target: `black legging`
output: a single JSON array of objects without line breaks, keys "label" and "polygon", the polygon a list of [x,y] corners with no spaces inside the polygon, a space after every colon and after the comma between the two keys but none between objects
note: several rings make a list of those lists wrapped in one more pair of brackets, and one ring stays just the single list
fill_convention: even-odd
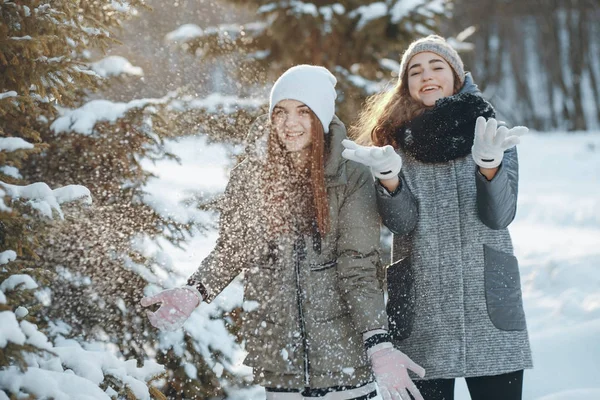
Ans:
[{"label": "black legging", "polygon": [[[519,371],[498,375],[465,378],[472,400],[522,400],[523,370]],[[433,380],[416,380],[415,383],[425,400],[454,400],[454,393],[455,379],[435,379]]]}]

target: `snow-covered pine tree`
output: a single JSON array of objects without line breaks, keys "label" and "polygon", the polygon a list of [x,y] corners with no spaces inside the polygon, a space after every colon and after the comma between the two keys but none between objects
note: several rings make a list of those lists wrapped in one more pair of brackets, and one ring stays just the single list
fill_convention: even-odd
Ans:
[{"label": "snow-covered pine tree", "polygon": [[56,117],[59,106],[75,106],[81,102],[82,94],[97,87],[99,77],[84,61],[83,55],[91,48],[104,48],[110,43],[109,29],[114,28],[137,8],[144,6],[143,1],[79,2],[54,2],[46,4],[34,1],[4,1],[0,10],[0,301],[0,398],[91,398],[95,399],[124,398],[140,399],[165,398],[157,389],[147,387],[148,381],[164,373],[164,369],[153,362],[146,362],[138,368],[136,360],[125,361],[91,343],[67,339],[72,336],[70,328],[60,321],[49,318],[53,296],[50,286],[57,280],[55,270],[42,268],[41,247],[50,231],[64,225],[65,212],[61,206],[78,199],[90,203],[90,191],[83,186],[73,185],[52,189],[39,173],[39,179],[28,173],[32,159],[27,157],[53,148],[47,133],[49,123]]},{"label": "snow-covered pine tree", "polygon": [[[161,251],[155,239],[164,238],[178,244],[186,239],[193,224],[197,230],[199,222],[174,218],[169,212],[149,205],[143,187],[151,175],[141,167],[142,160],[156,160],[171,156],[164,149],[164,138],[195,133],[208,113],[185,98],[138,99],[123,103],[89,98],[88,94],[99,88],[110,92],[110,81],[115,75],[122,85],[129,78],[118,78],[120,74],[138,75],[142,72],[123,59],[114,57],[92,62],[90,50],[103,48],[110,39],[110,29],[118,25],[120,19],[143,3],[79,3],[85,11],[81,16],[71,3],[54,7],[15,6],[15,15],[2,15],[15,20],[15,30],[26,24],[18,18],[41,18],[37,26],[44,29],[48,17],[53,39],[67,47],[40,47],[38,53],[23,50],[2,52],[24,59],[12,64],[15,68],[37,60],[47,61],[46,68],[30,76],[30,85],[5,84],[2,99],[14,100],[16,89],[33,88],[30,95],[38,109],[26,111],[18,102],[7,103],[7,114],[13,111],[17,117],[4,119],[2,127],[13,127],[14,136],[25,135],[26,122],[36,124],[34,140],[43,151],[27,160],[19,171],[4,167],[11,175],[22,174],[22,182],[43,181],[53,187],[79,182],[87,186],[94,201],[92,207],[65,207],[64,222],[36,227],[29,221],[23,221],[19,227],[30,230],[25,240],[31,259],[18,258],[16,262],[27,262],[33,274],[45,274],[43,289],[51,299],[52,307],[41,307],[35,315],[30,308],[29,317],[51,327],[61,325],[61,330],[51,329],[47,333],[55,342],[66,336],[81,342],[99,341],[115,355],[122,359],[135,358],[139,363],[151,356],[169,367],[161,388],[171,398],[207,398],[219,394],[222,388],[213,369],[217,359],[225,365],[221,378],[232,383],[236,380],[229,378],[227,354],[189,335],[175,346],[149,325],[138,305],[144,289],[149,285],[158,288],[182,284],[181,278],[171,270],[167,255]],[[24,41],[38,42],[39,32],[32,30],[6,33],[17,45]],[[110,387],[124,393],[129,388],[113,376]],[[16,149],[8,164],[16,167],[25,149]],[[15,223],[8,223],[10,230],[5,237],[18,238]],[[229,310],[214,308],[209,317],[217,319]],[[3,77],[19,76],[21,71],[7,71]],[[44,85],[43,97],[35,88],[35,84]],[[223,108],[222,101],[211,102],[211,107]],[[69,27],[64,31],[55,29],[55,25]],[[224,325],[222,319],[207,324]],[[19,126],[17,116],[25,121]]]},{"label": "snow-covered pine tree", "polygon": [[292,65],[303,63],[322,65],[334,72],[339,79],[338,87],[343,95],[338,98],[340,116],[349,123],[356,117],[362,102],[366,96],[380,90],[382,81],[386,81],[397,73],[400,55],[410,42],[416,38],[436,31],[439,21],[449,14],[449,0],[426,1],[422,0],[408,2],[400,0],[344,0],[312,1],[290,0],[225,0],[249,8],[249,13],[258,16],[255,21],[243,25],[229,24],[194,29],[186,25],[187,35],[179,35],[186,49],[202,58],[232,56],[230,66],[238,71],[239,80],[245,84],[260,84],[273,79]]},{"label": "snow-covered pine tree", "polygon": [[[139,360],[154,358],[168,367],[166,380],[161,389],[172,398],[204,398],[218,394],[219,383],[191,338],[177,346],[185,352],[176,352],[161,343],[161,333],[151,326],[138,303],[148,285],[159,288],[179,286],[186,280],[174,270],[168,255],[160,250],[156,240],[160,238],[179,244],[186,240],[195,221],[182,221],[166,210],[156,208],[148,204],[144,186],[152,175],[142,168],[142,160],[157,160],[170,156],[163,147],[165,138],[180,130],[167,121],[175,119],[167,115],[166,106],[169,99],[136,99],[128,103],[116,103],[105,100],[93,100],[76,109],[66,112],[53,123],[47,140],[50,144],[42,157],[34,157],[34,172],[57,185],[72,181],[84,181],[94,197],[94,203],[91,207],[71,210],[66,222],[47,231],[38,250],[42,260],[38,265],[58,271],[58,278],[49,285],[54,297],[52,310],[48,310],[50,319],[64,321],[70,327],[72,335],[88,340],[101,340],[110,344],[119,356]],[[198,379],[193,379],[186,374],[183,367],[188,364],[195,365]],[[102,119],[110,114],[113,122]]]}]

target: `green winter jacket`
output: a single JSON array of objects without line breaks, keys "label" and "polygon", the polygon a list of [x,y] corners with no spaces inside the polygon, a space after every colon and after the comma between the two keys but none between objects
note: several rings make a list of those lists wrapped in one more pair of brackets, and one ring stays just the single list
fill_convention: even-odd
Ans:
[{"label": "green winter jacket", "polygon": [[249,156],[232,171],[221,210],[220,235],[216,246],[192,278],[202,283],[208,291],[210,301],[242,271],[245,275],[245,304],[249,305],[244,315],[242,331],[248,353],[245,363],[254,368],[255,382],[264,386],[279,386],[287,388],[319,388],[344,385],[357,385],[373,380],[364,347],[361,333],[374,329],[388,329],[381,283],[378,278],[380,221],[377,212],[372,176],[369,170],[362,165],[343,159],[341,141],[346,138],[346,129],[339,119],[334,118],[330,126],[331,144],[325,168],[331,227],[329,232],[322,238],[320,251],[312,245],[313,237],[282,237],[277,244],[278,257],[273,257],[264,237],[260,190],[256,190],[257,178],[266,157],[266,146],[269,133],[268,116],[264,115],[254,123],[249,136]]}]

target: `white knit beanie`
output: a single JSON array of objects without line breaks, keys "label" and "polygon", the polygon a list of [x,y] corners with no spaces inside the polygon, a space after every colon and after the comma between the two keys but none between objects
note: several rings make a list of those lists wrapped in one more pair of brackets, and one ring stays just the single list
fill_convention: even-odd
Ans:
[{"label": "white knit beanie", "polygon": [[280,76],[273,86],[270,94],[269,117],[271,117],[273,109],[277,103],[283,100],[294,100],[302,102],[310,108],[316,115],[322,124],[325,133],[329,133],[329,126],[333,118],[335,111],[335,100],[337,96],[335,88],[337,81],[335,77],[325,68],[321,66],[307,65],[297,65],[289,69]]},{"label": "white knit beanie", "polygon": [[415,55],[422,52],[432,52],[443,58],[452,68],[460,80],[461,86],[464,82],[465,78],[465,74],[463,62],[456,50],[449,45],[443,37],[436,35],[429,35],[429,36],[419,39],[411,43],[403,55],[401,62],[399,73],[399,79],[401,80],[406,72],[410,59]]}]

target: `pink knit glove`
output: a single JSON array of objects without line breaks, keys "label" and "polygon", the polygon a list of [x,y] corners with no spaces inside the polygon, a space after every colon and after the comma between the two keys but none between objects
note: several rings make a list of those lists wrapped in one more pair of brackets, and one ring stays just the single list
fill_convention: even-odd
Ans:
[{"label": "pink knit glove", "polygon": [[201,294],[193,287],[188,286],[184,287],[165,290],[153,296],[145,297],[140,302],[142,306],[146,307],[158,303],[162,303],[159,309],[155,313],[146,309],[146,314],[153,326],[161,330],[174,331],[181,328],[196,307],[200,304],[203,299]]},{"label": "pink knit glove", "polygon": [[422,396],[414,383],[408,375],[408,368],[422,378],[425,376],[425,370],[414,362],[406,355],[400,351],[392,347],[387,347],[375,351],[369,355],[372,365],[373,372],[375,376],[381,395],[384,400],[412,400],[408,393],[409,390],[415,400],[424,400]]}]

